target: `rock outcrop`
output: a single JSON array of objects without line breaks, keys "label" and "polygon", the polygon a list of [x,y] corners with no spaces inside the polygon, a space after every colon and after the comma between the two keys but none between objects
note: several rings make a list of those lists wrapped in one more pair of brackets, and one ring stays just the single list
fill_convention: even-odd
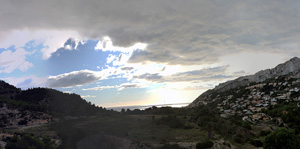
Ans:
[{"label": "rock outcrop", "polygon": [[288,61],[279,65],[272,69],[268,69],[264,70],[258,72],[253,75],[245,76],[238,78],[234,80],[223,83],[220,84],[213,89],[214,91],[221,92],[226,91],[230,89],[242,86],[248,85],[249,83],[256,82],[256,83],[265,81],[267,79],[276,77],[289,74],[292,76],[299,76],[300,74],[300,59],[296,57],[294,57]]},{"label": "rock outcrop", "polygon": [[253,82],[257,83],[262,82],[268,79],[285,75],[289,75],[292,77],[300,77],[300,59],[297,57],[295,57],[284,63],[277,65],[275,68],[263,70],[258,72],[253,75],[251,75],[240,77],[234,80],[229,81],[220,84],[213,89],[207,91],[202,94],[188,106],[192,107],[199,104],[200,102],[204,100],[207,95],[208,97],[211,92],[218,92],[218,93],[227,91],[231,89],[239,87],[248,85],[249,83],[253,83]]}]

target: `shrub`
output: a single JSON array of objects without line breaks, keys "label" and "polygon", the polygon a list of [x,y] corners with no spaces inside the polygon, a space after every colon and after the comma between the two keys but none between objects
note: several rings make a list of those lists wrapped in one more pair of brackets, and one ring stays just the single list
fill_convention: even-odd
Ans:
[{"label": "shrub", "polygon": [[160,119],[156,121],[156,124],[162,125],[166,125],[170,127],[171,128],[183,128],[185,125],[184,124],[180,119],[173,115],[170,115],[166,117],[163,117]]},{"label": "shrub", "polygon": [[196,149],[204,149],[211,148],[212,147],[214,143],[212,141],[208,140],[205,141],[196,143],[198,144],[196,144]]},{"label": "shrub", "polygon": [[18,125],[27,125],[28,121],[25,119],[21,120],[18,122]]},{"label": "shrub", "polygon": [[251,144],[256,147],[259,148],[259,147],[263,147],[263,142],[259,140],[252,140],[254,139],[250,140],[250,144]]},{"label": "shrub", "polygon": [[245,141],[241,138],[237,136],[235,138],[234,136],[234,140],[236,143],[243,144],[244,142]]},{"label": "shrub", "polygon": [[296,135],[294,130],[285,128],[278,128],[277,130],[268,135],[265,139],[263,146],[266,149],[282,148],[291,149],[299,149],[300,147],[300,141],[298,136]]},{"label": "shrub", "polygon": [[270,134],[272,132],[269,130],[262,130],[259,134],[259,136],[266,136]]},{"label": "shrub", "polygon": [[42,149],[54,149],[55,147],[55,142],[51,140],[51,138],[45,136],[41,138],[40,137],[36,137],[32,135],[26,134],[22,135],[23,136],[14,135],[12,138],[7,141],[6,149]]}]

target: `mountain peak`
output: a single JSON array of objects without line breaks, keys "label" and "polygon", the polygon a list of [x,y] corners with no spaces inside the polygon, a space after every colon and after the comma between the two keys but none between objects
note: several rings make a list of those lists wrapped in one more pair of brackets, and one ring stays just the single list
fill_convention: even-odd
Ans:
[{"label": "mountain peak", "polygon": [[290,61],[295,62],[296,61],[300,61],[300,59],[298,57],[294,57],[289,60]]},{"label": "mountain peak", "polygon": [[[221,83],[212,90],[209,91],[221,92],[224,92],[234,88],[245,86],[251,83],[257,83],[262,82],[268,79],[285,75],[288,75],[294,77],[300,78],[300,60],[298,57],[294,57],[289,60],[276,66],[275,68],[270,69],[262,70],[252,75],[251,75],[240,77],[234,80],[228,81],[224,83]],[[201,99],[202,96],[201,95],[192,103],[194,103]],[[202,94],[204,96],[208,91]]]}]

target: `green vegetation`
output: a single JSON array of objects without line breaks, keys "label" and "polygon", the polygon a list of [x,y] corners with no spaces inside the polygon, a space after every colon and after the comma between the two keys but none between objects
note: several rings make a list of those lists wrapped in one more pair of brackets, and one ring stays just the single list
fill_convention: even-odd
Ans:
[{"label": "green vegetation", "polygon": [[31,111],[46,112],[47,110],[45,105],[44,105],[33,103],[22,101],[10,99],[0,99],[0,103],[2,103],[1,106],[4,102],[6,104],[8,108],[14,109],[14,108],[19,110],[22,111],[28,110]]},{"label": "green vegetation", "polygon": [[269,130],[263,130],[259,133],[260,134],[258,135],[263,137],[268,135],[272,132]]},{"label": "green vegetation", "polygon": [[250,141],[250,145],[251,144],[256,147],[259,148],[259,147],[263,147],[263,142],[261,140],[251,139]]},{"label": "green vegetation", "polygon": [[268,110],[264,110],[264,114],[265,113],[275,118],[278,117],[282,118],[283,122],[287,124],[289,128],[291,128],[295,130],[297,134],[300,134],[300,125],[299,127],[300,121],[300,116],[299,118],[300,113],[300,109],[297,105],[297,102],[293,102],[285,103],[287,102],[283,102],[274,106],[270,106]]},{"label": "green vegetation", "polygon": [[39,137],[28,134],[24,134],[20,136],[16,135],[15,135],[7,141],[6,149],[54,149],[55,147],[55,142],[51,140],[52,139],[46,136],[40,137]]},{"label": "green vegetation", "polygon": [[181,119],[174,115],[168,115],[167,117],[163,117],[156,121],[156,124],[166,125],[170,127],[171,128],[183,128],[185,126]]},{"label": "green vegetation", "polygon": [[270,134],[265,138],[264,145],[263,145],[265,149],[299,149],[300,147],[300,141],[299,136],[296,135],[294,131],[295,130],[284,128],[280,128]]},{"label": "green vegetation", "polygon": [[75,94],[62,93],[62,92],[53,89],[41,88],[34,88],[23,91],[17,92],[18,90],[12,93],[10,98],[5,98],[2,96],[0,96],[0,104],[2,107],[4,102],[8,108],[14,108],[23,111],[27,110],[32,111],[43,112],[48,113],[55,117],[76,116],[106,115],[115,114],[117,112],[108,111],[102,107],[98,107],[83,99],[79,95]]},{"label": "green vegetation", "polygon": [[[55,130],[62,139],[63,141],[62,148],[76,148],[76,142],[77,142],[89,136],[100,134],[107,135],[115,136],[121,138],[132,140],[137,144],[145,145],[158,143],[163,146],[168,147],[171,142],[194,142],[206,139],[207,135],[205,131],[199,129],[199,127],[195,126],[196,128],[191,129],[177,128],[171,128],[165,125],[157,125],[155,120],[154,122],[151,115],[116,115],[112,116],[101,116],[62,121],[62,122],[53,123],[51,127],[52,130]],[[160,119],[167,116],[156,115],[156,119]],[[183,122],[187,122],[187,120],[182,119]]]},{"label": "green vegetation", "polygon": [[[291,101],[283,100],[278,100],[275,105],[261,110],[261,112],[271,117],[273,121],[260,122],[265,124],[263,126],[255,125],[259,122],[251,121],[242,121],[243,114],[236,111],[242,111],[242,107],[232,109],[233,105],[248,98],[252,90],[245,87],[241,87],[229,90],[225,92],[218,92],[210,90],[198,97],[212,100],[206,105],[201,105],[191,108],[151,107],[144,110],[138,110],[122,109],[120,113],[96,106],[82,99],[79,95],[64,93],[56,90],[44,88],[36,88],[23,91],[5,84],[3,85],[8,87],[2,95],[0,93],[0,106],[6,106],[13,109],[18,109],[25,112],[21,113],[17,123],[20,125],[26,125],[32,118],[25,114],[30,110],[33,116],[39,113],[45,113],[59,119],[57,122],[51,124],[45,131],[50,131],[57,132],[53,136],[59,136],[63,142],[60,148],[77,148],[76,143],[87,138],[98,135],[107,135],[130,141],[140,147],[153,147],[165,149],[170,148],[180,149],[183,143],[189,143],[199,148],[210,148],[221,139],[227,141],[220,144],[228,147],[233,146],[240,148],[253,148],[257,147],[274,148],[274,144],[278,145],[281,144],[280,148],[298,148],[300,140],[297,136],[300,136],[300,109],[297,102],[292,99],[300,97],[300,92],[291,92]],[[42,148],[46,147],[47,139],[34,135],[21,135],[15,136],[8,141],[9,146],[25,144],[31,148]],[[279,81],[292,82],[284,77],[265,81],[266,85],[254,88],[255,92],[263,92],[271,97],[276,97],[286,93],[290,89],[282,86],[288,85],[275,86],[267,84]],[[0,127],[5,127],[6,123],[10,123],[10,117],[14,117],[19,114],[9,113],[0,115]],[[226,118],[221,118],[220,113],[217,107],[219,108],[235,110],[236,114]],[[280,128],[273,132],[271,131],[277,128],[279,124],[288,128]],[[220,108],[220,106],[223,101],[227,102],[224,106]]]}]

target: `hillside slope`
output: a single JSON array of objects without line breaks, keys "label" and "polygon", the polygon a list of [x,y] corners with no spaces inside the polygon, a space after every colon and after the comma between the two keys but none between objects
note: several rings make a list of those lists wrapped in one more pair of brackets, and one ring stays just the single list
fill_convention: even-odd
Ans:
[{"label": "hillside slope", "polygon": [[22,90],[15,87],[5,82],[0,80],[0,127],[9,128],[15,128],[19,126],[26,125],[33,125],[47,123],[53,120],[53,118],[66,118],[83,116],[102,115],[112,114],[115,112],[106,110],[105,108],[99,107],[81,98],[80,95],[74,94],[64,93],[53,89],[45,88],[34,88],[26,90]]},{"label": "hillside slope", "polygon": [[189,106],[189,107],[193,107],[198,105],[200,104],[207,99],[208,96],[215,92],[220,93],[228,91],[232,89],[240,87],[249,85],[251,83],[257,83],[265,81],[269,79],[281,76],[287,75],[290,77],[299,78],[300,76],[300,59],[297,57],[295,57],[284,63],[277,65],[275,68],[263,70],[258,72],[253,75],[251,75],[240,77],[234,80],[229,81],[220,84],[213,89],[207,91],[202,94],[192,102]]}]

